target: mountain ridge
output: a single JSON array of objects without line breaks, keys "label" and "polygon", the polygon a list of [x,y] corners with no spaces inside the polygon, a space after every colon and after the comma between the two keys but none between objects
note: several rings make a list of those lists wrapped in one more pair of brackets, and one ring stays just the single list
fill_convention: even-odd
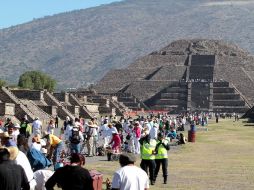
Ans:
[{"label": "mountain ridge", "polygon": [[[118,69],[126,67],[137,59],[163,47],[167,46],[171,42],[180,39],[189,39],[198,38],[224,40],[224,41],[236,44],[252,53],[254,52],[254,35],[252,32],[254,25],[252,21],[254,17],[253,4],[234,5],[222,6],[215,5],[203,6],[215,1],[183,0],[178,1],[168,0],[159,0],[155,2],[151,0],[127,0],[93,8],[68,12],[42,18],[23,24],[0,30],[0,70],[1,68],[0,78],[4,79],[10,82],[17,82],[19,76],[24,72],[28,70],[40,70],[50,75],[58,81],[59,88],[78,87],[84,86],[88,83],[92,83],[98,81],[111,69]],[[227,2],[225,1],[216,1],[217,2]]]}]

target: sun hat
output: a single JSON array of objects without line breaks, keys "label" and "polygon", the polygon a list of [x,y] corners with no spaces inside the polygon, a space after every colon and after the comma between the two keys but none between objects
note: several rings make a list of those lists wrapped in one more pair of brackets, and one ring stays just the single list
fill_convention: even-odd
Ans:
[{"label": "sun hat", "polygon": [[87,126],[90,127],[96,127],[93,123],[92,121],[88,121],[88,122]]},{"label": "sun hat", "polygon": [[4,132],[3,135],[4,138],[12,138],[12,137],[11,134],[10,136],[8,132]]},{"label": "sun hat", "polygon": [[12,146],[8,147],[3,147],[7,149],[10,154],[10,160],[15,160],[16,159],[19,152],[19,149],[15,146]]}]

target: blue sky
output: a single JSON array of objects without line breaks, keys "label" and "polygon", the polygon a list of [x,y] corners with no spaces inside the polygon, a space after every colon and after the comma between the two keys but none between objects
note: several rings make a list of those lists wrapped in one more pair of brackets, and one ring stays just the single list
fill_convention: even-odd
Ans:
[{"label": "blue sky", "polygon": [[0,29],[5,28],[30,21],[34,19],[34,18],[38,18],[63,12],[79,9],[83,9],[91,7],[98,6],[102,4],[108,4],[108,3],[120,1],[121,0],[0,0]]}]

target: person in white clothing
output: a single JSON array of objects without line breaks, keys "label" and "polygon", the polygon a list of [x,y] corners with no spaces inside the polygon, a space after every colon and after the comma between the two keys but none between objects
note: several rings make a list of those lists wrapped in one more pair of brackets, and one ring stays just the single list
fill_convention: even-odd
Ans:
[{"label": "person in white clothing", "polygon": [[112,138],[112,133],[117,133],[118,135],[118,132],[116,128],[111,124],[113,123],[108,123],[108,127],[107,134],[106,139],[107,137],[107,142],[110,142]]},{"label": "person in white clothing", "polygon": [[10,159],[15,161],[13,162],[17,163],[15,164],[22,166],[25,172],[30,185],[30,190],[34,190],[36,185],[36,182],[33,177],[33,171],[30,164],[28,159],[26,155],[21,151],[19,151],[17,147],[13,146],[10,147],[7,147],[10,153]]},{"label": "person in white clothing", "polygon": [[135,136],[134,127],[133,125],[129,125],[128,129],[126,131],[127,135],[126,137],[126,141],[128,144],[128,152],[134,153],[135,152],[134,137]]},{"label": "person in white clothing", "polygon": [[113,177],[111,190],[145,190],[149,189],[149,179],[146,173],[140,168],[134,165],[136,158],[134,154],[130,153],[122,153],[119,158],[119,162],[121,166],[121,168],[115,172]]},{"label": "person in white clothing", "polygon": [[48,179],[54,174],[54,171],[43,169],[42,170],[38,170],[35,172],[34,173],[34,178],[36,182],[35,190],[46,190],[45,184]]},{"label": "person in white clothing", "polygon": [[66,120],[66,125],[64,133],[64,137],[66,141],[69,141],[70,136],[72,135],[72,131],[74,124],[73,125],[73,120],[71,119],[67,121]]},{"label": "person in white clothing", "polygon": [[41,134],[42,126],[42,122],[40,121],[38,117],[36,117],[32,124],[32,132],[34,137],[36,134],[42,135]]},{"label": "person in white clothing", "polygon": [[107,120],[104,120],[103,123],[102,127],[101,125],[99,129],[100,138],[103,142],[103,146],[106,147],[108,145],[109,141],[109,139],[107,137],[107,132],[109,128],[108,129],[108,124]]},{"label": "person in white clothing", "polygon": [[14,126],[12,135],[13,139],[16,143],[17,145],[17,140],[18,136],[20,133],[19,128],[20,130],[20,126],[17,122]]},{"label": "person in white clothing", "polygon": [[151,139],[157,139],[157,135],[159,127],[159,124],[158,123],[154,123],[153,127],[151,129],[149,134],[150,134]]}]

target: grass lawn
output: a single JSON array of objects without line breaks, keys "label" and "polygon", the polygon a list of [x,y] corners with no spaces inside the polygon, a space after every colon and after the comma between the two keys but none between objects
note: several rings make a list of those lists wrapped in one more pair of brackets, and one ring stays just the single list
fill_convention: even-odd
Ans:
[{"label": "grass lawn", "polygon": [[[169,179],[167,185],[162,184],[162,173],[160,172],[157,180],[155,186],[151,186],[150,189],[155,190],[165,189],[184,190],[254,190],[254,126],[244,126],[244,124],[241,120],[237,122],[233,122],[233,120],[221,119],[217,124],[215,121],[211,120],[207,131],[196,131],[196,142],[172,148],[169,152]],[[118,162],[99,161],[97,162],[87,163],[86,168],[90,169],[94,168],[103,173],[104,175],[104,181],[108,178],[112,179],[114,171],[120,167]],[[140,165],[140,160],[138,160],[136,164]],[[184,133],[187,138],[187,132],[184,132]]]}]

